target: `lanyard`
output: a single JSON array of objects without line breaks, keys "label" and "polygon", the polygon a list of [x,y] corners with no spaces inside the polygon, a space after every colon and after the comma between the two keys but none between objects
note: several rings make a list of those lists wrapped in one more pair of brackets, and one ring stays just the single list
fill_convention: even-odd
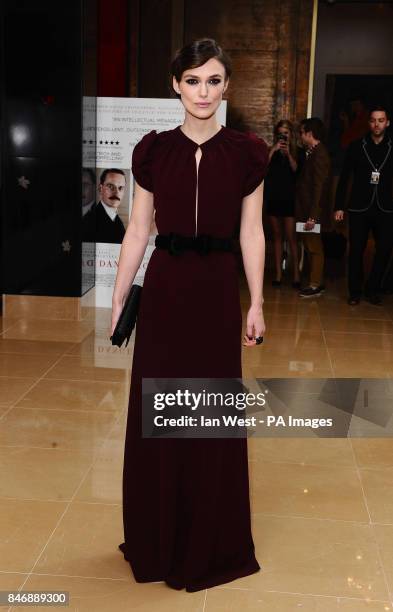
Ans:
[{"label": "lanyard", "polygon": [[386,155],[382,163],[379,167],[379,168],[372,162],[366,149],[366,141],[367,140],[363,139],[363,149],[366,156],[370,164],[374,171],[380,173],[380,172],[384,166],[390,154],[391,150],[391,142],[389,139],[388,144],[388,150]]}]

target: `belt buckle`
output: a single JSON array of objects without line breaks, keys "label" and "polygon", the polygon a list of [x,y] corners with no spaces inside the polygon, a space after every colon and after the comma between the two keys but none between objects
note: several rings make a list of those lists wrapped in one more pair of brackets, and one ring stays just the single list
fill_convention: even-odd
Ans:
[{"label": "belt buckle", "polygon": [[169,254],[175,256],[179,255],[185,250],[181,247],[179,239],[179,235],[174,233],[170,233],[169,236],[169,241],[168,250]]},{"label": "belt buckle", "polygon": [[210,236],[201,234],[195,237],[195,248],[196,252],[200,255],[206,255],[210,253],[211,249],[211,243]]}]

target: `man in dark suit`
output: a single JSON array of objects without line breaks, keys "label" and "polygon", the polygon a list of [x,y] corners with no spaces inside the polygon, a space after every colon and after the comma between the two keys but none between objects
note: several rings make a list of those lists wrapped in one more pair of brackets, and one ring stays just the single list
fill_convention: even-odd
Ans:
[{"label": "man in dark suit", "polygon": [[101,174],[99,187],[100,201],[90,209],[83,219],[83,240],[87,242],[94,242],[113,243],[118,244],[122,243],[125,233],[125,229],[122,221],[118,215],[118,209],[124,196],[126,182],[125,173],[121,169],[112,168],[106,169]]},{"label": "man in dark suit", "polygon": [[393,246],[393,159],[392,142],[386,131],[390,123],[387,111],[383,106],[376,106],[370,110],[369,121],[369,134],[349,145],[337,188],[335,206],[335,221],[343,221],[344,211],[348,210],[349,226],[349,241],[348,284],[349,294],[348,303],[353,306],[359,303],[363,287],[363,257],[370,230],[372,230],[375,242],[375,253],[371,271],[364,287],[365,299],[373,304],[381,304],[380,289]]},{"label": "man in dark suit", "polygon": [[295,210],[296,220],[303,223],[305,232],[300,233],[310,261],[310,277],[309,284],[299,292],[302,298],[317,297],[323,292],[324,254],[323,245],[320,233],[311,232],[317,223],[321,225],[321,229],[326,229],[329,222],[330,210],[330,174],[331,166],[329,154],[323,142],[325,135],[324,123],[318,118],[314,117],[301,121],[300,134],[303,145],[306,150],[306,158],[301,168],[296,187],[296,206]]}]

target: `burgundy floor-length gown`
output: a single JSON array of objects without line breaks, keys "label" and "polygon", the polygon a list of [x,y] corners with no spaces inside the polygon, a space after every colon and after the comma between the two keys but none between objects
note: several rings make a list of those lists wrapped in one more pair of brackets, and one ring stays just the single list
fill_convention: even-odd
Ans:
[{"label": "burgundy floor-length gown", "polygon": [[[136,332],[124,460],[123,485],[123,512],[125,541],[121,548],[138,582],[164,581],[171,587],[191,592],[215,586],[258,571],[260,567],[256,559],[251,531],[247,450],[247,439],[150,439],[141,437],[141,399],[142,377],[181,378],[241,378],[241,314],[235,254],[215,251],[205,256],[189,250],[173,257],[167,250],[155,249],[146,272]],[[160,234],[176,233],[186,236],[205,234],[220,238],[233,237],[240,219],[242,198],[253,192],[263,179],[267,163],[267,148],[264,142],[225,127],[201,146],[202,156],[197,170],[195,154],[199,146],[178,128],[169,131],[146,134],[134,149],[132,168],[137,183],[154,194],[157,227]]]}]

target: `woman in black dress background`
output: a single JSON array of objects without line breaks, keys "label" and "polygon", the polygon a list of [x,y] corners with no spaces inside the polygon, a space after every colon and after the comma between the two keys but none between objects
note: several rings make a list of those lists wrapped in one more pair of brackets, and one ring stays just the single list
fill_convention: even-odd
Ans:
[{"label": "woman in black dress background", "polygon": [[275,262],[275,277],[271,284],[277,287],[281,286],[283,245],[283,232],[288,241],[292,259],[293,271],[293,288],[300,288],[297,241],[296,237],[294,212],[295,206],[295,193],[296,177],[301,156],[302,150],[297,147],[293,124],[287,120],[280,120],[274,128],[274,143],[269,152],[269,165],[264,187],[264,198],[266,209],[273,231]]}]

